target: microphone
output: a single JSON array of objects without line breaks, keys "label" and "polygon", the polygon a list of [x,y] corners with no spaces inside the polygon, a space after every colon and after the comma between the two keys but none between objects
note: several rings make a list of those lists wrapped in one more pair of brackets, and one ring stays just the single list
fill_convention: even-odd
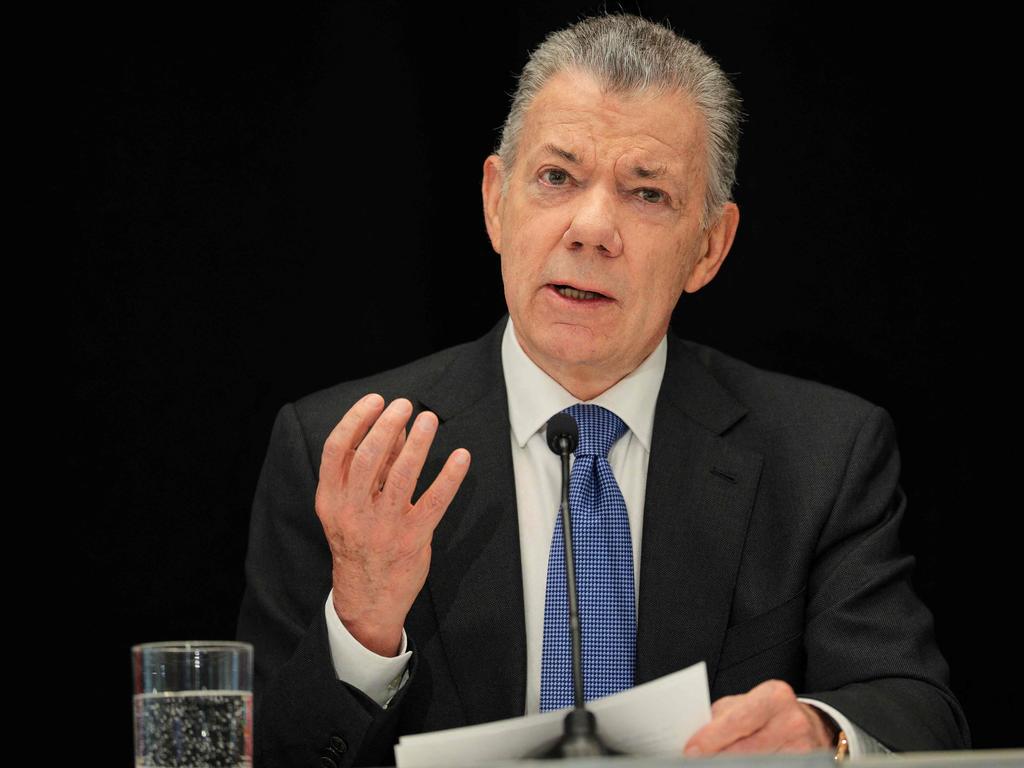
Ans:
[{"label": "microphone", "polygon": [[[557,455],[563,455],[562,440],[568,441],[565,446],[566,455],[575,452],[578,445],[579,435],[578,425],[573,417],[567,413],[561,412],[551,418],[547,425],[547,439],[550,449]],[[567,488],[568,481],[564,476],[563,490]]]},{"label": "microphone", "polygon": [[575,419],[567,413],[558,413],[549,420],[547,427],[547,438],[550,449],[562,458],[561,513],[569,606],[575,707],[566,715],[563,734],[554,745],[537,756],[546,759],[589,757],[618,754],[603,743],[597,734],[596,717],[585,708],[584,687],[582,668],[582,642],[577,595],[569,504],[569,495],[570,454],[576,450],[579,440],[579,430]]}]

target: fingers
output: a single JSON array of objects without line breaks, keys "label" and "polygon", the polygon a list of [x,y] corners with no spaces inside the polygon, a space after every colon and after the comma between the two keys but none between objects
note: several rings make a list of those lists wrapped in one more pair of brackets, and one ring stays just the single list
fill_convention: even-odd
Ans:
[{"label": "fingers", "polygon": [[367,394],[350,408],[328,436],[323,449],[319,471],[319,482],[330,487],[336,487],[343,479],[352,453],[384,409],[384,400],[379,394]]},{"label": "fingers", "polygon": [[[398,398],[385,407],[381,395],[371,394],[361,399],[346,413],[325,442],[320,469],[320,484],[343,489],[348,499],[366,498],[382,491],[385,501],[405,511],[411,507],[411,499],[438,428],[437,416],[429,411],[420,412],[407,435],[404,429],[412,412],[412,404],[406,398]],[[466,449],[458,449],[451,454],[437,477],[412,509],[411,521],[432,531],[457,492],[469,469],[470,455]]]},{"label": "fingers", "polygon": [[385,492],[389,499],[408,505],[437,430],[438,422],[436,415],[428,411],[423,411],[415,420],[403,448],[396,458],[386,480]]},{"label": "fingers", "polygon": [[376,482],[375,487],[381,490],[383,490],[389,474],[394,463],[405,444],[406,436],[406,431],[403,427],[399,432],[379,475]]},{"label": "fingers", "polygon": [[[389,499],[408,506],[420,476],[438,427],[437,417],[433,412],[425,411],[418,415],[401,451],[391,467],[383,490]],[[448,459],[438,476],[415,505],[416,514],[412,515],[412,522],[420,523],[431,532],[453,499],[469,469],[470,455],[466,449],[457,449]]]},{"label": "fingers", "polygon": [[761,728],[750,735],[736,740],[723,749],[722,752],[783,752],[806,751],[824,746],[824,742],[817,742],[813,724],[801,705],[787,707],[773,714]]},{"label": "fingers", "polygon": [[349,468],[348,485],[355,498],[365,498],[375,490],[379,490],[381,471],[398,437],[398,433],[403,430],[411,415],[413,408],[411,402],[404,398],[397,398],[387,406],[360,443],[353,456]]},{"label": "fingers", "polygon": [[438,476],[430,486],[422,495],[411,512],[412,521],[433,530],[453,499],[468,471],[471,458],[470,453],[463,447],[452,452]]},{"label": "fingers", "polygon": [[791,687],[783,681],[771,680],[757,686],[746,694],[721,698],[712,706],[712,720],[691,737],[684,750],[687,755],[712,754],[723,751],[775,751],[803,737],[809,723]]}]

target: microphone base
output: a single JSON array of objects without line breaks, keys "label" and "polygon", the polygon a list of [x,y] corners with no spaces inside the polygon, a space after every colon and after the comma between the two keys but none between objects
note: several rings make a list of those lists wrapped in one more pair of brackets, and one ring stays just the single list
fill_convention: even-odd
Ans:
[{"label": "microphone base", "polygon": [[600,756],[621,754],[606,745],[597,734],[596,721],[594,714],[585,709],[580,708],[572,710],[566,715],[564,733],[552,747],[535,756],[540,759],[556,759]]}]

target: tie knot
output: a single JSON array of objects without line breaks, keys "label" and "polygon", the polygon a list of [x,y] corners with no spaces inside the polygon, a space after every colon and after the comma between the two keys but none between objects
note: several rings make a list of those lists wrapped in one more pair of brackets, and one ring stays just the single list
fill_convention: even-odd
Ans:
[{"label": "tie knot", "polygon": [[578,403],[564,410],[576,420],[579,428],[579,443],[575,453],[577,457],[583,455],[595,455],[606,459],[611,446],[623,435],[627,428],[625,423],[614,413],[598,405]]}]

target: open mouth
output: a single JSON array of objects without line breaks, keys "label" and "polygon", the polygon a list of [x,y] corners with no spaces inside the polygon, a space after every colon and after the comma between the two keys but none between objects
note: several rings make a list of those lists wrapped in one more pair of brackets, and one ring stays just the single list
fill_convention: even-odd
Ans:
[{"label": "open mouth", "polygon": [[607,299],[610,298],[598,292],[577,289],[569,285],[552,285],[555,291],[559,293],[562,297],[580,300]]}]

